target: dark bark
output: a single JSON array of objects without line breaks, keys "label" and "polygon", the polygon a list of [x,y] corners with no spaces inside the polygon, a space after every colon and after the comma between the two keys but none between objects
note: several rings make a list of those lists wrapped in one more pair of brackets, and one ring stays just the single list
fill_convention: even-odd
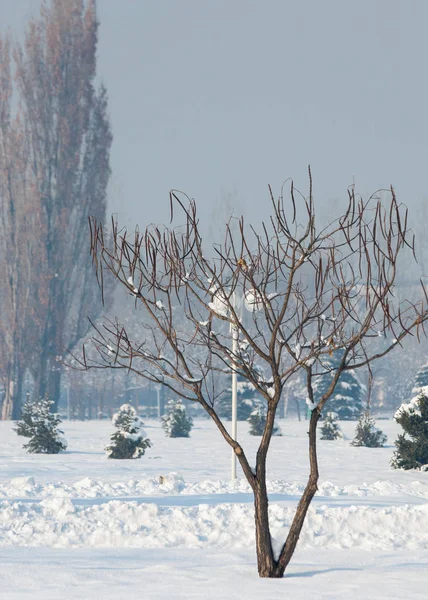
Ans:
[{"label": "dark bark", "polygon": [[282,548],[278,560],[275,559],[271,541],[268,513],[268,497],[266,487],[266,477],[261,473],[257,475],[257,481],[254,491],[255,513],[256,547],[259,577],[276,578],[282,578],[287,567],[295,551],[310,504],[317,490],[317,485],[319,477],[316,444],[316,430],[320,412],[314,410],[311,415],[309,434],[309,445],[310,473],[307,485],[298,506],[285,543]]},{"label": "dark bark", "polygon": [[316,443],[316,429],[320,414],[318,409],[312,410],[309,426],[309,445],[310,475],[305,490],[300,500],[285,543],[280,553],[275,574],[276,577],[282,577],[295,551],[309,506],[318,488],[318,482],[319,476]]},{"label": "dark bark", "polygon": [[268,513],[268,499],[265,480],[256,483],[254,494],[255,516],[256,548],[258,568],[259,577],[276,577],[277,564],[274,558],[273,550],[271,542]]},{"label": "dark bark", "polygon": [[265,428],[257,454],[256,465],[256,481],[254,487],[255,519],[256,541],[256,548],[259,577],[276,577],[277,565],[274,556],[271,540],[268,510],[268,498],[266,484],[266,459],[272,435],[274,424],[277,403],[272,402],[268,406]]}]

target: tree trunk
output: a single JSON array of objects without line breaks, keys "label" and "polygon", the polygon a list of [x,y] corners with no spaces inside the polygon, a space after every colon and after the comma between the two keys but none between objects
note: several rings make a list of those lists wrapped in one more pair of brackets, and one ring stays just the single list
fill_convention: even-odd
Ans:
[{"label": "tree trunk", "polygon": [[61,372],[57,367],[55,370],[50,371],[48,378],[48,393],[49,397],[54,403],[52,406],[52,411],[56,413],[58,409],[58,405],[60,398]]},{"label": "tree trunk", "polygon": [[255,517],[256,543],[256,547],[258,567],[258,572],[260,577],[277,577],[276,572],[277,564],[274,558],[269,526],[268,509],[268,499],[265,481],[257,481],[254,491]]},{"label": "tree trunk", "polygon": [[315,409],[311,414],[309,434],[310,475],[303,495],[299,503],[285,543],[282,548],[278,560],[275,559],[271,540],[268,513],[268,499],[264,475],[257,479],[254,489],[256,544],[259,577],[282,578],[296,548],[309,506],[317,490],[317,483],[319,478],[316,448],[316,430],[319,417],[319,412]]},{"label": "tree trunk", "polygon": [[22,387],[23,379],[23,374],[21,371],[20,365],[15,365],[10,369],[7,382],[5,386],[5,395],[3,401],[1,413],[1,420],[9,420],[11,419],[16,420],[20,418],[21,414]]},{"label": "tree trunk", "polygon": [[47,392],[47,382],[48,360],[48,353],[45,340],[42,345],[41,351],[38,363],[36,383],[36,400],[44,398]]},{"label": "tree trunk", "polygon": [[11,416],[12,420],[18,420],[21,418],[22,406],[22,395],[23,377],[19,370],[19,374],[16,383],[14,387],[14,396],[12,405],[12,409]]},{"label": "tree trunk", "polygon": [[43,398],[47,395],[54,403],[52,409],[55,413],[57,411],[60,393],[61,373],[58,367],[51,365],[49,350],[47,346],[44,346],[40,357],[38,369],[38,375],[36,389],[38,394],[38,398]]},{"label": "tree trunk", "polygon": [[283,418],[287,418],[288,410],[288,406],[290,394],[290,391],[287,385],[285,388],[284,400],[283,407]]},{"label": "tree trunk", "polygon": [[308,510],[312,500],[318,488],[317,487],[319,476],[316,445],[316,429],[320,414],[319,410],[316,409],[311,412],[311,416],[309,426],[309,447],[310,473],[307,485],[300,500],[294,517],[285,543],[280,553],[276,568],[276,577],[282,577],[295,551],[305,519]]},{"label": "tree trunk", "polygon": [[301,417],[300,408],[299,400],[297,398],[295,399],[296,405],[296,410],[299,422],[301,421]]},{"label": "tree trunk", "polygon": [[2,412],[1,416],[2,420],[7,420],[11,419],[13,410],[14,396],[14,380],[9,380],[5,387],[5,395],[3,399]]}]

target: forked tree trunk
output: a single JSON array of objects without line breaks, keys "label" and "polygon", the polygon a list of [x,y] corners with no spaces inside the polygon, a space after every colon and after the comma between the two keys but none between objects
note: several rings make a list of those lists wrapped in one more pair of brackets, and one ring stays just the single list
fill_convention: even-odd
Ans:
[{"label": "forked tree trunk", "polygon": [[262,481],[257,481],[254,490],[255,513],[256,547],[259,577],[282,578],[296,548],[308,509],[317,490],[317,485],[319,476],[318,469],[316,446],[316,430],[320,412],[316,409],[311,414],[309,433],[309,445],[310,475],[303,495],[300,500],[287,537],[277,560],[275,558],[271,541],[268,513],[268,500],[265,477],[261,477]]},{"label": "forked tree trunk", "polygon": [[277,564],[275,560],[271,540],[268,513],[268,499],[265,481],[257,482],[254,492],[255,518],[256,542],[256,547],[258,567],[258,572],[260,577],[275,577]]}]

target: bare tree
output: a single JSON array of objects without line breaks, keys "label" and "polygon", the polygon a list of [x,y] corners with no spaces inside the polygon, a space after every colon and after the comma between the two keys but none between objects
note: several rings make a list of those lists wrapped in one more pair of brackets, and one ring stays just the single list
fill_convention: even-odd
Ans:
[{"label": "bare tree", "polygon": [[[214,258],[203,245],[195,202],[171,191],[171,210],[177,212],[184,221],[181,226],[166,228],[151,226],[130,236],[113,222],[110,236],[95,219],[91,220],[92,254],[101,288],[105,272],[111,272],[142,308],[145,316],[145,339],[135,339],[119,321],[106,321],[96,328],[93,339],[97,352],[96,358],[84,351],[80,362],[83,368],[126,369],[201,405],[212,419],[225,440],[234,450],[246,479],[254,492],[256,544],[259,575],[263,577],[282,577],[294,551],[319,478],[316,441],[317,422],[343,371],[365,367],[400,345],[405,336],[423,331],[423,324],[427,317],[426,298],[416,303],[397,303],[394,298],[397,258],[402,251],[413,249],[413,241],[407,227],[407,210],[398,204],[392,188],[363,201],[350,188],[346,212],[321,230],[316,227],[311,175],[309,170],[310,188],[308,198],[299,193],[291,183],[289,196],[275,199],[271,193],[272,217],[257,230],[240,219],[237,227],[226,224],[224,241],[214,248]],[[304,371],[310,412],[309,451],[310,474],[286,539],[279,552],[275,553],[270,536],[266,479],[266,462],[276,414],[284,387],[295,374]],[[267,404],[266,423],[257,453],[255,465],[251,465],[241,444],[231,436],[216,411],[216,400],[222,390],[216,387],[216,373],[235,370],[255,387]],[[318,403],[314,403],[313,380],[328,374],[323,360],[334,352],[340,355],[339,367],[329,374],[331,384]],[[250,312],[241,319],[241,298]]]},{"label": "bare tree", "polygon": [[[2,258],[15,279],[10,285],[8,278],[0,278],[0,293],[14,309],[13,318],[1,326],[1,333],[11,338],[9,356],[16,354],[22,346],[30,347],[29,333],[21,298],[30,297],[32,316],[37,320],[38,330],[30,343],[34,351],[29,366],[36,384],[36,395],[42,398],[47,392],[56,404],[59,400],[61,369],[60,362],[64,347],[74,347],[88,329],[87,315],[96,316],[101,308],[99,294],[95,293],[92,267],[89,255],[86,224],[89,215],[95,215],[99,221],[105,219],[107,186],[110,174],[109,155],[112,138],[107,110],[107,96],[104,87],[95,90],[97,34],[96,0],[52,0],[42,3],[40,16],[29,21],[23,45],[11,44],[6,40],[0,44],[1,100],[5,101],[0,109],[2,153],[0,157],[0,199],[5,217],[0,224],[0,236],[6,253]],[[19,386],[22,379],[15,359],[16,368],[12,369],[7,406],[3,412],[4,417],[19,413]],[[16,117],[11,123],[9,106],[14,95],[16,102]],[[31,251],[24,254],[22,247],[31,243]],[[30,286],[26,270],[33,278]],[[14,68],[11,76],[12,55]]]},{"label": "bare tree", "polygon": [[41,231],[40,213],[35,199],[34,186],[24,128],[19,114],[14,116],[12,110],[13,80],[10,51],[10,39],[0,40],[0,306],[0,329],[2,341],[0,345],[0,379],[4,392],[1,418],[17,418],[15,399],[21,397],[25,368],[35,357],[35,342],[40,332],[40,323],[38,305],[40,299],[37,292],[43,289],[44,281],[37,287],[36,282],[41,272],[34,268],[33,257],[37,255],[40,263],[44,261],[43,252],[38,237]]}]

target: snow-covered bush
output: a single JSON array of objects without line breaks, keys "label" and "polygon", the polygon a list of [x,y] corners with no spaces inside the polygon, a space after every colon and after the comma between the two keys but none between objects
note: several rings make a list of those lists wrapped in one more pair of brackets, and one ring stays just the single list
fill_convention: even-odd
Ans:
[{"label": "snow-covered bush", "polygon": [[322,426],[320,429],[321,436],[320,440],[334,440],[343,438],[343,435],[338,423],[338,417],[337,413],[331,411],[326,413]]},{"label": "snow-covered bush", "polygon": [[[366,386],[362,383],[353,369],[342,371],[331,397],[327,401],[328,409],[338,414],[338,420],[357,420],[359,416],[364,408],[366,400]],[[324,369],[328,372],[321,376],[314,378],[314,393],[316,404],[328,390],[330,386],[336,370],[340,363],[342,356],[341,351],[337,351],[327,358],[323,357],[323,361]]]},{"label": "snow-covered bush", "polygon": [[354,446],[363,446],[371,448],[375,448],[382,447],[386,441],[387,437],[382,431],[375,427],[375,421],[368,409],[362,412],[357,425],[355,437],[351,443]]},{"label": "snow-covered bush", "polygon": [[162,418],[162,425],[167,437],[175,438],[180,437],[188,437],[193,425],[193,421],[191,417],[187,416],[185,408],[181,400],[169,400],[166,409],[166,414]]},{"label": "snow-covered bush", "polygon": [[407,404],[402,404],[396,412],[394,418],[398,424],[402,426],[405,434],[400,434],[395,442],[396,450],[391,461],[391,465],[395,468],[401,468],[407,470],[411,469],[428,470],[428,396],[423,393],[421,393]]},{"label": "snow-covered bush", "polygon": [[142,423],[135,410],[130,404],[123,404],[119,409],[117,413],[113,415],[112,424],[118,429],[111,437],[111,444],[105,448],[108,458],[115,459],[133,459],[140,458],[145,452],[146,448],[151,447],[150,439],[145,438],[146,434],[142,427]]},{"label": "snow-covered bush", "polygon": [[[261,436],[263,433],[266,421],[266,410],[261,406],[257,406],[251,413],[247,420],[250,425],[249,434],[255,436]],[[274,426],[272,435],[281,435],[280,428],[276,426]]]},{"label": "snow-covered bush", "polygon": [[29,453],[37,453],[56,454],[66,449],[67,443],[63,435],[63,431],[58,429],[61,422],[59,415],[51,412],[51,408],[54,402],[47,398],[36,401],[27,400],[22,411],[22,419],[18,421],[15,430],[19,435],[30,438],[28,443],[22,447]]},{"label": "snow-covered bush", "polygon": [[424,364],[417,373],[412,392],[413,395],[416,396],[422,393],[428,396],[428,364]]}]

